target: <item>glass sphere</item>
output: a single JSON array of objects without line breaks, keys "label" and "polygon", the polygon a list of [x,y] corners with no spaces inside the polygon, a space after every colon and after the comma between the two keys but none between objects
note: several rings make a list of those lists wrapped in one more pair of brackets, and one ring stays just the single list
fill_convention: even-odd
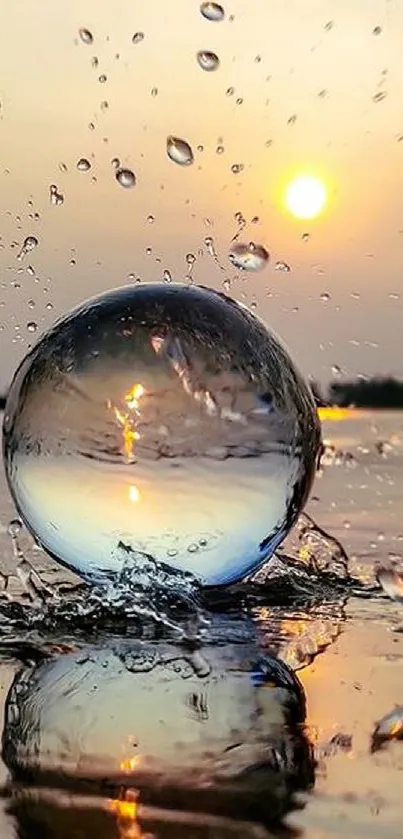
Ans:
[{"label": "glass sphere", "polygon": [[285,537],[305,503],[315,472],[320,441],[319,423],[311,393],[280,341],[255,315],[233,300],[208,288],[182,285],[148,284],[115,289],[87,302],[56,323],[23,360],[13,380],[6,405],[3,428],[3,451],[8,482],[16,507],[29,530],[50,555],[91,582],[102,582],[121,570],[129,552],[151,555],[155,560],[194,574],[204,585],[220,585],[239,580],[262,565]]}]

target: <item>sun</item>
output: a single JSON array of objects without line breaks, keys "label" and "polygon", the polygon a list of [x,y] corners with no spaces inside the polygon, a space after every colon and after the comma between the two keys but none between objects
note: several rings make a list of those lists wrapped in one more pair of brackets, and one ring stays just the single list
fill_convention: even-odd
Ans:
[{"label": "sun", "polygon": [[286,189],[285,200],[288,209],[296,218],[303,219],[312,219],[318,216],[324,208],[327,200],[327,191],[324,181],[314,176],[306,175],[304,176],[298,176],[291,181]]}]

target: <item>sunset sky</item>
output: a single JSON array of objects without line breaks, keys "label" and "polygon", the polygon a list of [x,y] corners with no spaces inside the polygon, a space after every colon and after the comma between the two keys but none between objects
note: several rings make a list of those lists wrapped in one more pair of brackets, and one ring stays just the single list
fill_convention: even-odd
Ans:
[{"label": "sunset sky", "polygon": [[[101,3],[97,0],[36,0],[0,1],[0,187],[1,193],[0,308],[0,387],[4,388],[33,337],[26,324],[37,322],[35,338],[61,314],[86,297],[127,282],[131,273],[145,281],[160,280],[165,269],[179,282],[187,274],[186,253],[195,254],[194,281],[220,289],[231,279],[230,294],[251,306],[283,337],[304,372],[327,382],[339,367],[342,375],[392,373],[403,376],[401,326],[403,319],[403,5],[394,0],[224,0],[225,20],[215,23],[202,18],[197,0]],[[296,220],[284,204],[284,195],[292,178],[309,173],[319,178],[328,191],[328,202],[313,221]],[[270,251],[270,263],[262,272],[238,274],[227,258],[232,238],[238,229],[237,212],[247,221],[238,242],[254,241]],[[169,159],[165,149],[168,134],[187,140],[195,154],[193,166],[180,166]],[[116,182],[113,157],[135,172],[137,184],[126,190]],[[195,57],[199,50],[215,51],[221,62],[215,72],[202,71]],[[16,257],[26,236],[37,236],[38,246],[19,262]],[[58,206],[51,204],[48,191],[53,183],[65,200]],[[80,26],[92,31],[93,44],[83,43],[78,34]],[[80,157],[92,163],[88,173],[75,168]],[[206,249],[205,237],[213,237],[217,260]],[[274,269],[277,261],[288,263],[290,273]],[[145,37],[132,44],[134,33],[143,32]]]}]

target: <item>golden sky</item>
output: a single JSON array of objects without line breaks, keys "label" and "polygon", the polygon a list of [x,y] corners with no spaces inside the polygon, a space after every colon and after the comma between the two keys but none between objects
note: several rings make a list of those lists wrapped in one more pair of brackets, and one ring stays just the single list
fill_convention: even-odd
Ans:
[{"label": "golden sky", "polygon": [[[178,281],[186,275],[186,253],[195,253],[194,280],[218,288],[230,278],[232,295],[250,305],[285,339],[304,372],[328,380],[335,364],[346,374],[388,372],[403,375],[401,353],[403,234],[403,5],[395,0],[234,0],[223,1],[226,17],[219,23],[203,19],[197,0],[101,3],[97,0],[0,1],[0,187],[1,193],[0,308],[0,386],[5,385],[32,338],[26,327],[33,320],[41,330],[83,298],[126,282],[131,272],[145,281],[161,279],[165,269]],[[313,222],[299,222],[285,209],[282,197],[291,177],[309,171],[323,179],[330,195],[326,210]],[[240,212],[247,223],[238,240],[263,244],[272,256],[264,272],[237,274],[227,259],[231,240],[238,229],[235,214]],[[178,166],[165,153],[169,134],[185,139],[193,149],[194,165]],[[111,161],[116,157],[135,172],[137,182],[133,190],[119,187]],[[216,72],[203,72],[196,60],[197,51],[214,50],[221,62]],[[39,245],[20,262],[15,257],[26,235],[37,236]],[[48,198],[51,183],[64,197],[64,203],[54,207]],[[81,26],[93,33],[93,44],[84,44],[77,34]],[[77,171],[76,162],[83,157],[92,162],[89,172]],[[217,262],[206,249],[205,236],[213,237]],[[290,274],[275,270],[276,261],[286,261],[292,268]],[[135,32],[144,32],[143,41],[131,43]]]}]

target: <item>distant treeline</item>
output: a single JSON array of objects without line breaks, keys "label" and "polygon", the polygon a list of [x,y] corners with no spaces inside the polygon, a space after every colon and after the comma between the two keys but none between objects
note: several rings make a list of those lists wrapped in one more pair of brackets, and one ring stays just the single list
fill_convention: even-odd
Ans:
[{"label": "distant treeline", "polygon": [[318,407],[329,405],[341,407],[351,407],[375,409],[403,409],[403,382],[392,377],[379,376],[368,379],[359,379],[331,382],[325,394],[316,382],[311,383],[312,390]]},{"label": "distant treeline", "polygon": [[[380,376],[369,379],[359,379],[331,382],[325,392],[315,380],[310,383],[317,407],[329,406],[367,408],[372,409],[403,409],[403,382],[392,377],[384,377]],[[0,396],[0,410],[4,410],[7,396]]]}]

